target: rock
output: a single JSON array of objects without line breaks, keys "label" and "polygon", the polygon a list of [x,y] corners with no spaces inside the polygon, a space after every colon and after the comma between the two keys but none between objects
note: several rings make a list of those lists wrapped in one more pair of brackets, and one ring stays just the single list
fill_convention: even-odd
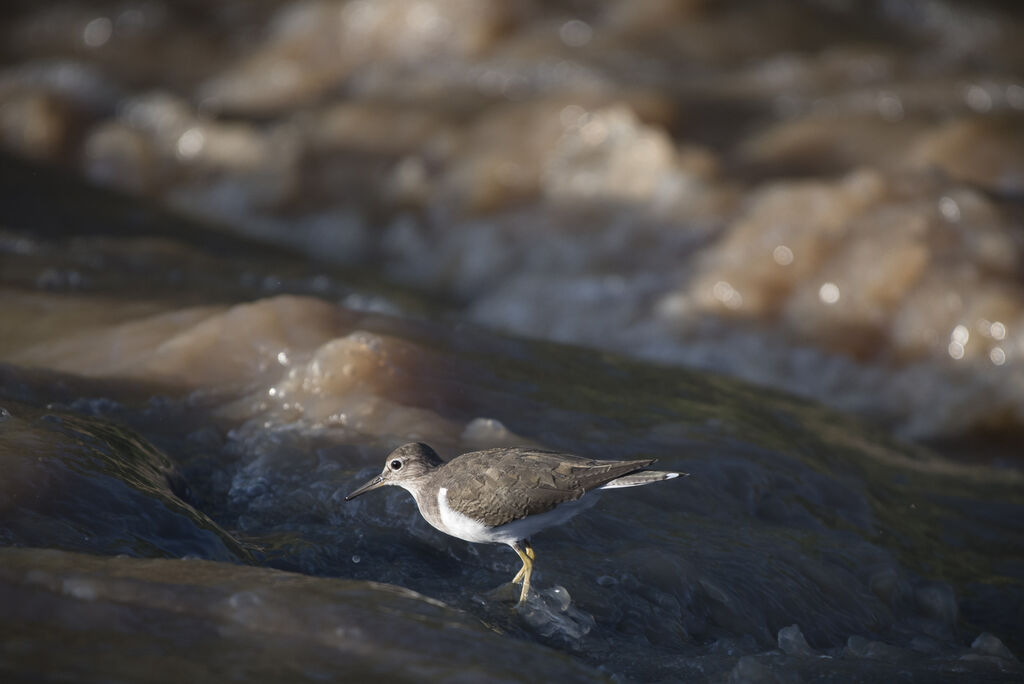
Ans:
[{"label": "rock", "polygon": [[794,624],[779,630],[777,639],[779,648],[785,653],[789,655],[800,656],[812,656],[817,655],[816,651],[809,646],[798,624]]}]

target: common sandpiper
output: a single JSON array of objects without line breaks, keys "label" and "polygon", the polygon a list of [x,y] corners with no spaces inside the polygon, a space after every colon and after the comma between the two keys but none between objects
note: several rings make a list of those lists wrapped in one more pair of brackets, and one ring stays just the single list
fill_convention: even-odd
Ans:
[{"label": "common sandpiper", "polygon": [[638,486],[675,478],[686,473],[646,470],[656,459],[620,461],[594,460],[566,453],[524,447],[498,448],[462,454],[445,463],[427,443],[410,443],[397,448],[387,456],[382,473],[348,495],[346,501],[384,485],[397,485],[411,493],[423,518],[435,528],[449,535],[474,543],[505,543],[517,552],[523,564],[511,582],[522,582],[519,604],[523,603],[528,595],[535,554],[529,542],[531,536],[548,527],[563,523],[595,502],[598,490]]}]

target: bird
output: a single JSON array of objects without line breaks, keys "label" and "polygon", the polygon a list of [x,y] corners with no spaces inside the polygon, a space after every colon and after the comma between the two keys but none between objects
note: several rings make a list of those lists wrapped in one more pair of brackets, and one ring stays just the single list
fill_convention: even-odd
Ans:
[{"label": "bird", "polygon": [[346,502],[377,488],[390,485],[402,487],[414,497],[421,516],[433,527],[451,536],[473,543],[505,543],[519,555],[522,566],[511,582],[522,584],[518,606],[526,602],[536,555],[528,539],[545,528],[563,523],[595,503],[598,490],[639,486],[687,475],[679,472],[644,470],[657,459],[642,459],[622,461],[588,459],[577,455],[528,447],[504,447],[464,453],[446,462],[427,443],[415,442],[402,445],[388,455],[382,472],[346,496]]}]

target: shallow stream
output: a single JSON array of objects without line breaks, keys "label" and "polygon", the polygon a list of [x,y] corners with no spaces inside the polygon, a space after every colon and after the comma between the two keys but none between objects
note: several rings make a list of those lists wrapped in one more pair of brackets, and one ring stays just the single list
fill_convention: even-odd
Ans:
[{"label": "shallow stream", "polygon": [[[0,670],[2,681],[359,681],[1020,682],[1024,677],[1024,211],[1024,15],[1014,2],[948,0],[524,2],[452,0],[162,2],[150,0],[12,1],[0,10]],[[608,459],[651,458],[690,477],[605,493],[594,508],[535,537],[534,596],[516,609],[515,553],[445,537],[423,522],[408,494],[390,487],[345,504],[343,496],[378,472],[392,447],[425,440],[447,458],[471,450],[522,443]]]}]

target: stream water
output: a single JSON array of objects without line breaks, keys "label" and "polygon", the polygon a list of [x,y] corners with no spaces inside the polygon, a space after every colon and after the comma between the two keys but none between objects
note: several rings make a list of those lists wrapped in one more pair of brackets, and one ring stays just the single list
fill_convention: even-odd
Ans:
[{"label": "stream water", "polygon": [[[9,3],[0,24],[0,493],[0,678],[4,681],[357,681],[1018,682],[1024,677],[1024,524],[1024,293],[1022,289],[1023,17],[1011,2],[736,2],[530,3],[435,1],[162,3],[140,2]],[[404,491],[390,487],[346,503],[343,496],[377,473],[388,450],[411,440],[429,442],[445,459],[473,449],[528,444],[604,459],[651,458],[690,477],[605,493],[592,509],[535,537],[533,596],[516,608],[518,558],[505,546],[472,545],[433,530]]]}]

